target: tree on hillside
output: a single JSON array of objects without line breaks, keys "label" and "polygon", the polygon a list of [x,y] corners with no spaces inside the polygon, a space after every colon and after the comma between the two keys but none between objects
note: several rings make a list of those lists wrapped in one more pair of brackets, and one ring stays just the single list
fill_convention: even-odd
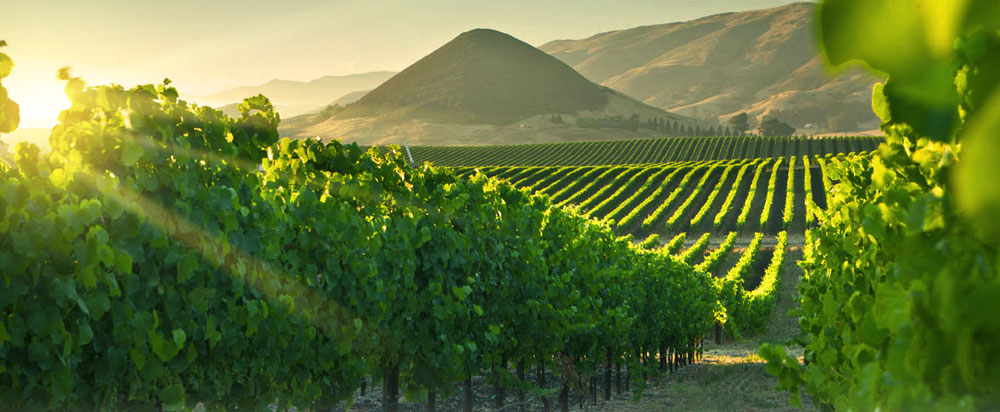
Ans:
[{"label": "tree on hillside", "polygon": [[323,120],[328,119],[339,113],[345,109],[345,106],[336,103],[327,106],[320,111],[316,119],[319,120]]},{"label": "tree on hillside", "polygon": [[841,132],[852,131],[857,128],[857,121],[848,114],[844,112],[841,112],[827,118],[829,132]]},{"label": "tree on hillside", "polygon": [[775,117],[770,117],[762,121],[759,129],[759,133],[764,136],[788,136],[793,135],[796,129],[786,123],[782,122]]},{"label": "tree on hillside", "polygon": [[638,115],[636,114],[632,114],[629,118],[629,122],[637,127],[639,127],[638,126],[640,119]]},{"label": "tree on hillside", "polygon": [[749,118],[746,112],[742,112],[728,119],[728,126],[736,132],[742,134],[746,132],[750,129]]}]

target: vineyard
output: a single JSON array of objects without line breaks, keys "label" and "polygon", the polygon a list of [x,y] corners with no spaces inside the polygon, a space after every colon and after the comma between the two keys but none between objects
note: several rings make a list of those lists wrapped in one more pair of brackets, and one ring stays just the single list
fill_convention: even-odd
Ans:
[{"label": "vineyard", "polygon": [[740,136],[736,137],[678,137],[651,139],[494,146],[414,146],[410,147],[414,163],[419,164],[428,161],[440,166],[579,166],[672,163],[670,162],[735,160],[761,158],[820,156],[839,153],[860,153],[874,150],[883,139],[875,136],[814,137],[800,136]]},{"label": "vineyard", "polygon": [[[520,152],[537,154],[517,163],[557,163],[557,159],[567,159],[568,163],[580,162],[573,154],[580,148],[601,144],[647,144],[627,157],[618,152],[613,164],[580,166],[556,164],[545,166],[455,166],[456,174],[467,178],[482,175],[506,180],[516,187],[548,196],[555,205],[571,209],[588,218],[603,220],[618,235],[634,241],[640,248],[657,251],[694,266],[715,278],[729,319],[719,330],[727,335],[740,336],[749,331],[761,332],[774,298],[773,293],[790,235],[795,246],[802,247],[808,229],[816,224],[814,213],[826,208],[827,187],[835,183],[826,172],[828,164],[868,154],[840,152],[836,149],[878,144],[876,139],[867,137],[800,138],[796,137],[774,138],[742,137],[738,138],[691,138],[687,144],[709,146],[724,141],[730,153],[747,153],[746,157],[717,160],[681,160],[663,163],[648,163],[650,152],[669,139],[612,143],[585,143],[538,145],[560,149],[545,156],[524,146],[432,148],[412,147],[413,153],[463,154],[494,153],[494,159],[516,157]],[[793,155],[810,148],[830,148],[811,155]],[[601,158],[594,157],[585,162],[602,163]],[[460,158],[459,162],[475,162],[474,158]],[[479,161],[490,163],[490,157]],[[758,151],[763,144],[768,150]]]},{"label": "vineyard", "polygon": [[[470,177],[479,174],[506,180],[515,186],[548,196],[556,205],[574,208],[585,217],[606,220],[616,233],[642,239],[654,233],[666,238],[685,232],[694,237],[707,233],[719,236],[734,230],[746,236],[758,232],[774,235],[785,229],[800,235],[816,221],[807,211],[825,208],[826,200],[822,184],[831,180],[824,172],[827,162],[855,154],[831,153],[824,156],[815,156],[735,159],[716,161],[686,161],[655,164],[637,164],[628,160],[625,165],[587,166],[510,166],[456,167],[458,176]],[[814,139],[819,145],[824,140]]]},{"label": "vineyard", "polygon": [[[777,269],[783,262],[784,233],[769,249],[760,232],[746,247],[730,232],[721,248],[712,248],[711,233],[677,237],[668,251],[654,241],[639,246],[613,226],[594,219],[631,215],[637,228],[645,218],[633,205],[661,211],[663,232],[690,232],[689,216],[699,209],[701,192],[733,190],[719,185],[758,160],[696,161],[650,165],[496,169],[496,177],[432,166],[410,167],[399,149],[362,151],[357,145],[277,138],[278,117],[264,96],[247,99],[239,106],[240,118],[179,100],[169,82],[126,89],[119,86],[85,87],[82,80],[61,72],[73,104],[49,138],[54,151],[43,154],[32,144],[18,143],[12,164],[0,163],[0,270],[7,285],[0,293],[0,400],[8,409],[186,410],[200,405],[208,410],[324,409],[346,407],[372,387],[380,388],[384,410],[397,411],[403,398],[435,411],[437,403],[460,399],[460,409],[471,411],[483,386],[489,385],[494,408],[503,409],[507,391],[523,409],[530,402],[563,409],[588,397],[640,396],[648,381],[700,360],[704,340],[717,324],[733,335],[760,328],[755,315],[769,311],[778,271],[755,276],[751,269],[764,261]],[[538,196],[525,188],[537,186],[560,196]],[[654,201],[662,195],[679,208],[660,208]]]},{"label": "vineyard", "polygon": [[[626,165],[462,168],[410,167],[401,150],[363,150],[355,145],[277,138],[277,115],[262,95],[243,102],[239,119],[181,101],[169,83],[126,90],[120,86],[85,88],[81,80],[61,73],[73,103],[50,138],[54,151],[42,155],[34,145],[18,143],[13,164],[0,164],[1,268],[8,286],[0,296],[5,317],[0,324],[0,399],[17,409],[122,409],[150,407],[173,411],[201,405],[210,410],[350,407],[352,400],[378,385],[386,411],[397,411],[403,397],[434,410],[437,400],[461,399],[461,410],[472,410],[477,389],[489,383],[494,407],[502,409],[508,390],[522,407],[532,401],[566,410],[571,399],[627,393],[641,394],[648,380],[699,360],[705,337],[758,331],[773,302],[788,236],[760,203],[766,198],[780,212],[786,199],[796,202],[789,230],[805,228],[803,174],[789,171],[801,167],[822,183],[825,155],[810,163],[781,157],[639,164],[626,158]],[[754,199],[749,210],[762,216],[736,231],[736,206],[744,197]],[[764,173],[770,176],[768,188],[747,187]]]},{"label": "vineyard", "polygon": [[[157,85],[88,87],[65,68],[58,73],[71,103],[50,133],[48,154],[31,143],[17,143],[12,159],[0,158],[0,403],[0,411],[355,410],[567,411],[611,405],[610,399],[638,401],[660,383],[681,381],[721,344],[757,339],[740,369],[756,369],[796,407],[808,400],[820,410],[1000,411],[1000,242],[996,155],[1000,154],[1000,8],[994,0],[916,4],[878,0],[826,0],[817,6],[822,56],[833,66],[860,61],[890,76],[873,89],[872,105],[886,137],[733,136],[470,147],[372,147],[280,137],[274,105],[262,94],[243,100],[236,117],[182,100],[168,79]],[[20,107],[0,84],[0,133],[18,128]],[[764,336],[776,317],[793,326],[786,337]],[[14,60],[0,52],[0,80],[10,75]],[[675,398],[660,397],[650,410],[668,410]],[[752,402],[693,410],[757,408]],[[716,391],[743,390],[743,382]]]}]

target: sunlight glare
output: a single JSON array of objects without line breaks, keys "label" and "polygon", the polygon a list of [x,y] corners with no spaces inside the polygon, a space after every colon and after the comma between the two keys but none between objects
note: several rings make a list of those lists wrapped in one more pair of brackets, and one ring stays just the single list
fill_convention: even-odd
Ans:
[{"label": "sunlight glare", "polygon": [[20,128],[49,128],[55,125],[61,111],[70,107],[71,102],[64,92],[62,83],[53,78],[42,81],[31,79],[22,79],[12,75],[9,79],[5,79],[4,85],[8,90],[11,99],[18,103],[20,107],[20,115],[21,119]]}]

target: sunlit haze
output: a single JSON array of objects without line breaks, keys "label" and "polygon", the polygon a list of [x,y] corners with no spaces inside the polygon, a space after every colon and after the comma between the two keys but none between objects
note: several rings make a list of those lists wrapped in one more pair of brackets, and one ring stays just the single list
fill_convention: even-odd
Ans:
[{"label": "sunlit haze", "polygon": [[585,38],[595,33],[645,25],[687,20],[717,13],[785,5],[786,0],[634,1],[459,1],[453,0],[429,2],[394,0],[377,2],[292,0],[278,3],[265,1],[181,1],[159,2],[113,0],[96,3],[68,1],[19,1],[6,4],[0,14],[0,37],[10,44],[4,51],[14,59],[16,69],[4,82],[12,98],[22,106],[22,128],[51,126],[68,102],[62,94],[62,84],[55,79],[56,69],[70,65],[73,74],[92,84],[116,83],[126,85],[158,82],[169,76],[185,96],[205,95],[232,87],[264,83],[272,79],[309,80],[326,75],[349,74],[380,70],[400,70],[462,32],[479,26],[501,30],[536,46],[555,39]]}]

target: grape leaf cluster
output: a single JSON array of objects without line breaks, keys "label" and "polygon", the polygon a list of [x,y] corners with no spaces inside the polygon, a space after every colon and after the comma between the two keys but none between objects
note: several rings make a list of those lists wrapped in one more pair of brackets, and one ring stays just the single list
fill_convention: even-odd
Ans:
[{"label": "grape leaf cluster", "polygon": [[834,65],[857,59],[889,75],[887,82],[874,86],[873,109],[881,118],[886,141],[874,154],[832,160],[827,166],[830,178],[838,182],[827,192],[829,208],[818,213],[819,228],[808,234],[802,265],[800,325],[804,334],[804,366],[780,346],[765,345],[759,350],[782,388],[791,391],[793,404],[799,404],[801,387],[822,407],[848,410],[995,410],[1000,404],[1000,344],[1000,322],[997,225],[996,155],[998,106],[990,102],[1000,96],[1000,79],[996,69],[1000,52],[1000,9],[994,1],[951,2],[826,0],[818,9],[824,54]]}]

